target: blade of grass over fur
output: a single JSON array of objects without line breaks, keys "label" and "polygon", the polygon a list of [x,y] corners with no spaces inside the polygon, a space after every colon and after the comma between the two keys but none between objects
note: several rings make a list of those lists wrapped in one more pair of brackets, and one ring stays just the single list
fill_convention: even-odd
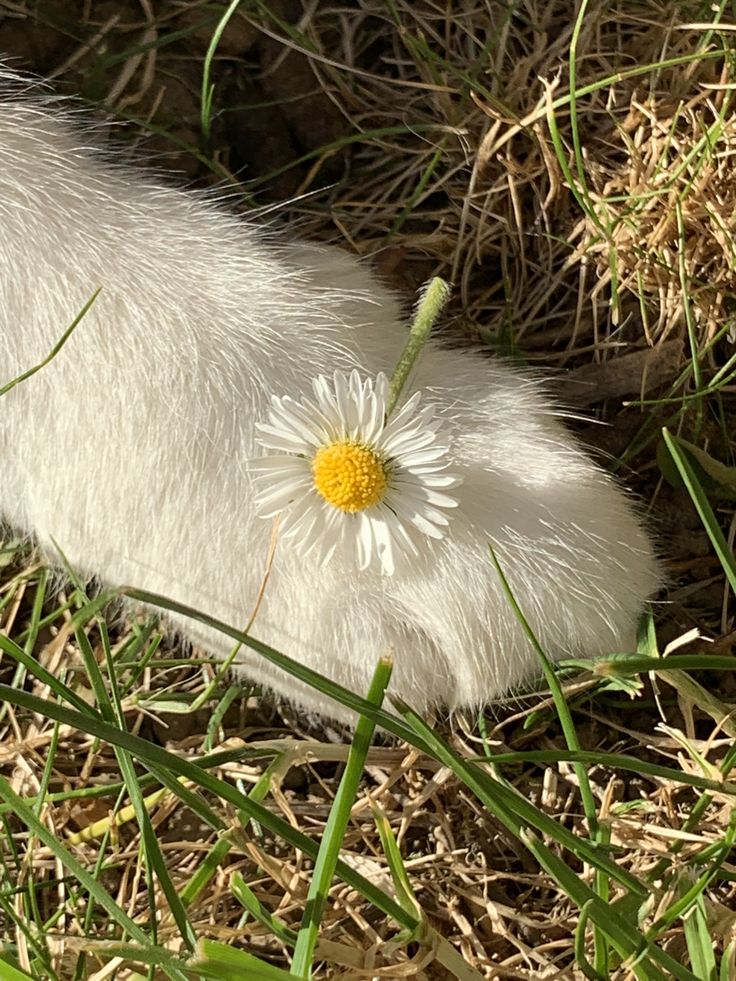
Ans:
[{"label": "blade of grass over fur", "polygon": [[[581,748],[569,708],[552,663],[531,628],[516,600],[493,548],[489,545],[490,556],[501,582],[503,590],[521,626],[538,656],[546,682],[550,689],[565,740],[569,750],[578,752]],[[597,812],[594,798],[585,768],[580,764],[572,764],[579,784],[582,802],[591,837],[595,837],[598,826]]]},{"label": "blade of grass over fur", "polygon": [[215,86],[211,79],[211,73],[212,63],[218,46],[229,21],[243,0],[231,0],[230,4],[218,22],[212,34],[203,62],[201,93],[201,125],[202,137],[205,147],[209,147],[211,132],[213,95]]},{"label": "blade of grass over fur", "polygon": [[[321,920],[328,896],[338,857],[365,765],[365,760],[373,738],[376,723],[362,715],[356,726],[346,765],[326,824],[309,887],[302,924],[297,939],[292,962],[292,972],[299,977],[311,978],[313,958]],[[383,657],[378,662],[367,695],[367,701],[377,707],[381,706],[392,672],[391,658]]]},{"label": "blade of grass over fur", "polygon": [[[366,700],[357,696],[323,676],[221,621],[159,595],[126,587],[121,591],[126,595],[147,604],[171,610],[206,624],[260,653],[269,661],[359,714],[364,715],[394,735],[432,756],[434,755],[429,746],[415,730],[393,714],[378,709]],[[634,892],[643,895],[646,889],[638,880],[609,860],[606,853],[595,848],[588,839],[573,835],[519,795],[502,784],[494,783],[494,791],[514,813],[519,813],[521,819],[542,833],[564,838],[566,847],[577,854],[584,861],[606,872]],[[0,685],[0,698],[5,687]],[[482,780],[486,776],[478,770]]]},{"label": "blade of grass over fur", "polygon": [[[521,840],[574,903],[581,909],[585,907],[591,920],[607,937],[613,946],[622,957],[636,959],[635,976],[643,981],[664,981],[671,977],[686,981],[699,981],[694,975],[663,951],[653,946],[630,920],[619,914],[615,906],[601,900],[574,871],[541,841],[536,830],[506,807],[506,802],[500,802],[498,791],[502,785],[457,755],[446,742],[400,699],[394,698],[393,703],[410,725],[431,747],[433,755],[456,773],[490,811]],[[553,830],[549,836],[563,847],[570,847],[562,840],[570,833],[564,834],[562,826],[555,823],[556,834]],[[641,901],[647,894],[642,885],[634,880]],[[662,973],[660,966],[671,973]]]},{"label": "blade of grass over fur", "polygon": [[71,324],[63,333],[48,355],[38,363],[15,378],[0,387],[0,397],[5,394],[40,371],[52,361],[58,354],[69,339],[76,328],[94,303],[101,290],[99,287],[82,308]]},{"label": "blade of grass over fur", "polygon": [[414,319],[407,341],[391,378],[387,408],[387,415],[391,414],[395,407],[411,371],[420,355],[429,335],[449,297],[450,286],[439,277],[435,277],[426,286],[420,294]]},{"label": "blade of grass over fur", "polygon": [[425,748],[417,743],[415,734],[396,716],[374,706],[364,699],[326,677],[239,630],[213,617],[163,596],[131,587],[123,587],[116,591],[110,591],[104,598],[99,597],[90,602],[102,609],[118,593],[145,604],[171,611],[201,622],[260,654],[271,663],[360,715],[364,715],[399,738],[413,743],[421,749]]},{"label": "blade of grass over fur", "polygon": [[680,450],[676,437],[672,436],[668,429],[664,428],[661,434],[678,469],[712,544],[732,590],[736,593],[736,560],[725,538],[710,504],[685,454]]},{"label": "blade of grass over fur", "polygon": [[[219,797],[244,813],[249,820],[256,820],[271,832],[315,860],[319,848],[314,841],[228,783],[213,776],[197,763],[175,755],[125,730],[120,729],[93,715],[84,716],[73,710],[22,691],[0,684],[0,699],[5,698],[11,703],[73,727],[121,748],[144,764],[153,763]],[[343,881],[358,891],[376,907],[406,928],[415,929],[416,921],[403,910],[400,905],[339,859],[335,870]],[[134,938],[140,943],[145,934],[137,932]],[[388,719],[393,718],[387,713],[382,713]],[[366,708],[372,707],[365,701]]]}]

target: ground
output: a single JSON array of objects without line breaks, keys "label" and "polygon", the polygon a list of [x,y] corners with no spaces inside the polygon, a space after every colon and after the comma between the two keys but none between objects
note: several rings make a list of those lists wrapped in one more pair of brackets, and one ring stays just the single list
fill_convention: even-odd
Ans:
[{"label": "ground", "polygon": [[[361,881],[339,870],[321,923],[314,978],[689,978],[734,977],[733,746],[734,539],[736,482],[733,454],[736,287],[734,240],[736,117],[732,105],[736,13],[726,4],[646,0],[434,4],[399,0],[243,2],[223,26],[224,4],[33,0],[0,4],[0,47],[14,67],[48,77],[55,92],[80,96],[95,116],[110,122],[126,153],[195,186],[225,188],[232,207],[361,253],[408,301],[432,274],[455,285],[443,330],[448,344],[476,344],[545,372],[552,392],[582,440],[640,499],[668,574],[640,652],[693,654],[662,669],[645,661],[628,677],[590,672],[563,680],[580,757],[554,697],[539,695],[437,727],[443,744],[412,746],[381,736],[371,750],[340,854]],[[208,691],[215,672],[146,625],[108,617],[109,632],[76,585],[57,590],[25,544],[8,538],[2,553],[0,681],[15,688],[2,710],[1,957],[36,979],[144,976],[196,976],[187,940],[217,940],[285,969],[314,867],[301,833],[318,843],[344,767],[346,737],[223,679]],[[99,732],[84,706],[109,704],[113,677],[122,703]],[[397,896],[409,922],[421,913],[423,926],[408,939],[386,897]],[[665,426],[679,437],[686,482],[661,437]],[[145,935],[121,947],[122,914],[132,918]],[[66,696],[62,683],[77,693],[76,717],[52,713]],[[176,763],[205,756],[210,785]],[[242,964],[209,969],[208,977],[244,977]],[[497,787],[520,792],[511,820]],[[203,113],[201,93],[207,75],[213,85],[211,111]],[[609,841],[615,868],[595,866]],[[255,822],[243,794],[266,808]],[[467,764],[484,753],[494,755],[494,767]],[[401,889],[402,863],[417,905]]]}]

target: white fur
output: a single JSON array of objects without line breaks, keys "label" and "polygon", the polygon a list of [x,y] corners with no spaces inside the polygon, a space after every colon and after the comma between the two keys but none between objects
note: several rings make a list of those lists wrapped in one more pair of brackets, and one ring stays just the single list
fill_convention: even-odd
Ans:
[{"label": "white fur", "polygon": [[[98,286],[101,295],[54,362],[0,400],[0,512],[8,523],[32,533],[53,561],[55,539],[72,565],[111,584],[131,584],[165,594],[240,627],[248,620],[263,575],[271,527],[255,516],[248,460],[254,453],[254,427],[272,394],[306,394],[315,375],[358,367],[362,373],[391,372],[405,338],[403,311],[366,266],[337,250],[273,239],[201,196],[172,189],[145,175],[110,164],[89,148],[90,136],[44,102],[8,95],[0,110],[0,381],[6,381],[43,359]],[[481,354],[446,350],[430,343],[412,382],[437,403],[454,436],[454,469],[464,476],[449,533],[404,574],[388,577],[331,564],[322,571],[281,545],[252,634],[359,693],[365,693],[378,655],[391,648],[396,656],[392,688],[416,707],[477,705],[518,685],[538,670],[537,658],[502,591],[487,548],[491,542],[528,620],[550,656],[598,655],[629,648],[643,603],[659,579],[650,545],[624,493],[583,453],[553,415],[535,381]],[[244,649],[239,659],[246,674],[329,716],[345,716],[339,708]],[[175,626],[209,651],[225,656],[231,641],[183,618]]]}]

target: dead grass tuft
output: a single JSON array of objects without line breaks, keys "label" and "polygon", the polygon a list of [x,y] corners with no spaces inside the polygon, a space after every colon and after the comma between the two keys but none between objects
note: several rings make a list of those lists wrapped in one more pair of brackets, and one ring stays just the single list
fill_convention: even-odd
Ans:
[{"label": "dead grass tuft", "polygon": [[[729,88],[729,67],[725,67],[717,88],[710,86],[686,101],[674,102],[663,93],[649,94],[643,101],[634,93],[628,113],[607,138],[595,143],[588,159],[591,194],[599,224],[586,215],[573,230],[570,240],[579,244],[569,261],[574,264],[592,256],[600,289],[610,288],[613,276],[618,277],[618,289],[634,295],[652,311],[652,322],[646,325],[648,343],[666,337],[683,325],[689,313],[703,343],[712,339],[723,326],[734,319],[736,290],[735,245],[732,229],[736,206],[736,187],[733,180],[733,160],[736,153],[736,118]],[[608,234],[602,235],[601,222]],[[683,279],[689,288],[683,292]]]}]

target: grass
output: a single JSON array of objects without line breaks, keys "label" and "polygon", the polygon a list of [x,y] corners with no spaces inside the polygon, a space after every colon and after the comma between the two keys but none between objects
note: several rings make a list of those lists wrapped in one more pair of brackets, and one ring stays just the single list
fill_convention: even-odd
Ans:
[{"label": "grass", "polygon": [[[560,399],[574,404],[577,384],[596,365],[613,379],[604,402],[587,392],[588,413],[607,423],[592,438],[646,503],[668,559],[671,582],[641,630],[638,652],[550,667],[539,649],[549,689],[473,718],[434,725],[401,703],[396,716],[380,708],[387,666],[370,693],[346,691],[202,611],[186,611],[363,714],[353,735],[316,727],[169,642],[153,619],[117,616],[114,594],[91,595],[72,577],[63,587],[11,537],[0,551],[0,977],[19,978],[461,978],[713,979],[736,978],[734,673],[734,385],[733,86],[736,12],[730,4],[647,0],[579,4],[574,18],[564,0],[441,8],[431,3],[379,0],[366,5],[305,5],[296,20],[271,3],[190,4],[95,22],[87,6],[75,20],[47,1],[14,10],[20,55],[30,56],[30,15],[48,54],[34,66],[121,118],[137,120],[148,151],[203,184],[216,175],[264,210],[289,187],[296,200],[279,208],[307,237],[339,240],[368,256],[407,294],[434,275],[454,282],[446,331],[455,341],[484,339],[515,358],[551,369]],[[230,124],[238,102],[269,105],[269,127],[291,133],[292,153],[251,162],[243,179]],[[682,341],[666,376],[652,378],[639,355]],[[295,138],[298,110],[313,91],[325,93],[311,133]],[[295,94],[281,85],[298,58],[311,82]],[[259,83],[244,99],[233,82],[234,67]],[[128,595],[166,610],[171,601],[131,590]]]}]

